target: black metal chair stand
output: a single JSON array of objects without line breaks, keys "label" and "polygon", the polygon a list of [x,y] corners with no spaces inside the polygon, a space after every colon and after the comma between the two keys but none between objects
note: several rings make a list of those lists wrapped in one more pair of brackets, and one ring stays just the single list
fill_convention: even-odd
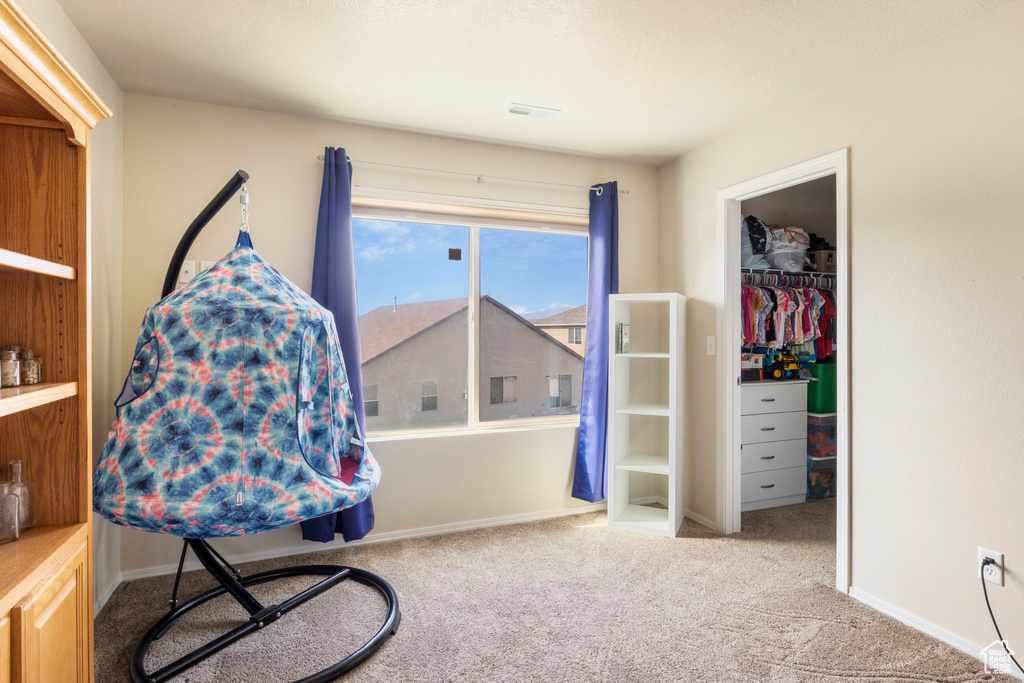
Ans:
[{"label": "black metal chair stand", "polygon": [[[363,646],[335,664],[293,683],[328,683],[356,667],[382,646],[386,639],[397,632],[401,618],[396,594],[388,583],[376,575],[359,569],[333,565],[315,565],[291,567],[259,573],[244,578],[204,540],[186,539],[183,547],[168,613],[151,626],[136,646],[131,656],[130,671],[133,683],[159,683],[167,681],[251,633],[268,627],[291,610],[347,579],[375,588],[387,600],[388,610],[383,625]],[[165,635],[184,614],[225,593],[229,594],[250,614],[247,621],[186,655],[152,673],[146,672],[144,659],[152,643]],[[308,575],[327,577],[278,605],[264,606],[249,593],[245,588],[283,578]],[[177,595],[186,553],[189,548],[220,585],[178,606]]]}]

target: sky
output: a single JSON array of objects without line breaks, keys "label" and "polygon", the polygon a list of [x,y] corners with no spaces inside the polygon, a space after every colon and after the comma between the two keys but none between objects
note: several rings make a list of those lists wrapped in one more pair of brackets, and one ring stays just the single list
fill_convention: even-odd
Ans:
[{"label": "sky", "polygon": [[[356,218],[353,222],[357,285],[360,315],[380,306],[391,305],[395,295],[400,303],[467,297],[469,289],[469,227],[447,226]],[[587,268],[587,237],[582,236],[494,229],[480,229],[481,294],[488,294],[518,313],[575,307],[586,302]],[[461,260],[449,260],[450,248],[462,249]]]}]

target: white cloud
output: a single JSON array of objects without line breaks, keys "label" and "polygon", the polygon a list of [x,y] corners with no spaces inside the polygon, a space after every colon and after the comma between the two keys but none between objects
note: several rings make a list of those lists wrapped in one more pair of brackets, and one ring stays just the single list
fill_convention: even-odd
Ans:
[{"label": "white cloud", "polygon": [[529,311],[527,307],[523,305],[517,304],[518,305],[513,305],[509,307],[514,313],[521,315]]},{"label": "white cloud", "polygon": [[571,308],[573,305],[566,303],[552,302],[546,307],[550,310],[552,309],[563,308]]},{"label": "white cloud", "polygon": [[413,302],[418,301],[422,297],[422,293],[420,291],[416,291],[406,297],[406,301]]}]

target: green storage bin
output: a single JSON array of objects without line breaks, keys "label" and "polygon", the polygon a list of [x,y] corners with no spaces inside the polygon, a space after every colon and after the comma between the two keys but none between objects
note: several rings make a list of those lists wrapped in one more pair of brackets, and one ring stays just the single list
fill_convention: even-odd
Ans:
[{"label": "green storage bin", "polygon": [[817,363],[813,362],[809,364],[810,373],[818,381],[811,381],[808,386],[807,396],[808,400],[808,411],[814,413],[834,413],[837,409],[837,365],[833,363]]}]

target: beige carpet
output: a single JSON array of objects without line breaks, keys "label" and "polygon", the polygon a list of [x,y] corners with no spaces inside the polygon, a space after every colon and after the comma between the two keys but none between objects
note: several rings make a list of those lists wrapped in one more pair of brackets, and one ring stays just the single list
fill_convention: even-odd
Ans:
[{"label": "beige carpet", "polygon": [[[376,655],[346,678],[353,681],[616,681],[912,681],[1012,681],[986,675],[980,662],[834,591],[834,505],[830,500],[744,514],[745,532],[727,539],[687,520],[676,540],[607,529],[603,513],[330,551],[243,566],[245,574],[304,562],[348,564],[381,574],[396,588],[403,614],[401,629]],[[370,589],[348,582],[287,615],[267,630],[252,635],[174,680],[193,683],[279,683],[297,680],[335,662],[363,642],[380,624],[384,602]],[[128,656],[141,633],[165,610],[172,576],[130,582],[120,587],[96,621],[96,662],[98,683],[127,682]],[[238,623],[241,609],[223,596],[201,609],[154,646],[147,666],[152,670]],[[265,604],[298,591],[303,579],[253,591]],[[192,572],[183,581],[184,595],[195,594],[211,583],[202,572]]]}]

